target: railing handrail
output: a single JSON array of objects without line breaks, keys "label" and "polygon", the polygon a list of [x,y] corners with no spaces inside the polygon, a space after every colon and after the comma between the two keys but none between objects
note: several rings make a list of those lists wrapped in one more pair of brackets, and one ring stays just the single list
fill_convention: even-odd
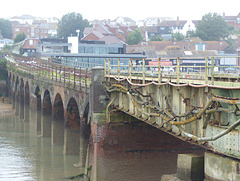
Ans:
[{"label": "railing handrail", "polygon": [[[180,84],[182,79],[186,79],[190,80],[192,78],[187,75],[189,74],[195,76],[195,79],[200,79],[206,84],[210,84],[214,85],[214,81],[216,81],[216,77],[236,78],[240,77],[240,66],[237,66],[237,63],[240,56],[211,56],[207,57],[201,57],[201,60],[197,60],[202,64],[200,65],[183,65],[179,62],[183,61],[180,57],[175,58],[177,64],[171,65],[161,65],[161,59],[155,60],[154,59],[153,64],[146,65],[146,61],[144,58],[141,62],[141,64],[133,64],[131,59],[128,66],[128,62],[126,62],[121,64],[118,59],[116,64],[115,60],[105,60],[105,76],[116,76],[119,78],[127,77],[131,79],[135,76],[138,80],[142,80],[143,85],[146,80],[151,81],[157,81],[158,83],[162,82],[162,78],[175,79],[177,84]],[[221,65],[219,61],[215,58],[236,58],[236,66],[228,65]]]}]

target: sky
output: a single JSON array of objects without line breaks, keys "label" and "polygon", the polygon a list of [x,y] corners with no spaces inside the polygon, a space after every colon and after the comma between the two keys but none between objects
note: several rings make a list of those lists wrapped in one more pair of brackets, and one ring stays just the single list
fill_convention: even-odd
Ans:
[{"label": "sky", "polygon": [[90,21],[96,19],[108,19],[113,20],[120,16],[124,17],[128,17],[136,21],[141,20],[148,17],[170,17],[176,20],[178,16],[180,20],[200,20],[202,16],[210,12],[213,13],[219,13],[221,16],[224,12],[226,16],[237,16],[240,12],[240,1],[238,0],[218,1],[220,0],[201,0],[197,1],[191,0],[163,0],[165,1],[157,0],[137,0],[122,0],[118,1],[110,0],[43,0],[39,1],[27,0],[5,0],[0,3],[1,10],[0,11],[0,18],[9,18],[15,16],[19,16],[26,14],[35,16],[40,17],[56,17],[60,19],[65,14],[69,13],[74,12],[82,14],[83,18]]}]

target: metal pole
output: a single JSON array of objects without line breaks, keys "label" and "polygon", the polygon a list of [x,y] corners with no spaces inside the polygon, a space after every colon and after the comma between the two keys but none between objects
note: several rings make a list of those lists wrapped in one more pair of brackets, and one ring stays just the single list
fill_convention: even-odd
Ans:
[{"label": "metal pole", "polygon": [[107,60],[105,58],[104,65],[104,75],[107,75]]},{"label": "metal pole", "polygon": [[118,80],[120,77],[120,59],[118,59]]},{"label": "metal pole", "polygon": [[53,64],[52,66],[52,81],[53,79]]},{"label": "metal pole", "polygon": [[65,84],[65,65],[64,67],[64,86]]},{"label": "metal pole", "polygon": [[205,84],[208,84],[208,57],[206,57],[205,60]]},{"label": "metal pole", "polygon": [[145,84],[145,59],[143,59],[143,84]]},{"label": "metal pole", "polygon": [[74,90],[75,88],[75,65],[74,67]]},{"label": "metal pole", "polygon": [[81,76],[82,78],[81,73],[81,69],[80,67],[79,78],[79,88],[81,92]]},{"label": "metal pole", "polygon": [[214,85],[214,57],[212,57],[211,62],[211,84]]},{"label": "metal pole", "polygon": [[87,75],[88,69],[86,68],[85,81],[85,94],[87,91]]},{"label": "metal pole", "polygon": [[60,67],[60,83],[61,81],[61,65]]},{"label": "metal pole", "polygon": [[108,59],[108,76],[110,76],[110,59]]},{"label": "metal pole", "polygon": [[177,61],[177,84],[180,84],[180,59],[178,56]]},{"label": "metal pole", "polygon": [[56,67],[56,83],[57,81],[57,65]]},{"label": "metal pole", "polygon": [[129,78],[131,82],[131,75],[132,63],[132,59],[129,59]]},{"label": "metal pole", "polygon": [[161,68],[161,58],[159,58],[158,63],[158,83],[161,83],[162,81]]}]

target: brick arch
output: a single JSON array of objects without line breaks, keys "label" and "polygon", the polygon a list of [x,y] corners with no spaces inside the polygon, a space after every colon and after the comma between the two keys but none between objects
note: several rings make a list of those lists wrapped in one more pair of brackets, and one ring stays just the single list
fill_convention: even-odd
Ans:
[{"label": "brick arch", "polygon": [[60,94],[58,93],[57,93],[54,99],[53,103],[52,114],[53,114],[52,118],[52,144],[54,144],[63,145],[64,141],[64,122],[65,114],[63,100]]},{"label": "brick arch", "polygon": [[44,92],[43,98],[42,101],[42,113],[41,130],[41,135],[44,137],[49,137],[51,136],[51,132],[52,116],[52,105],[50,92],[47,88]]},{"label": "brick arch", "polygon": [[80,151],[80,121],[79,108],[76,99],[73,97],[71,97],[68,102],[67,104],[66,111],[66,122],[64,132],[64,154],[71,154],[78,155]]}]

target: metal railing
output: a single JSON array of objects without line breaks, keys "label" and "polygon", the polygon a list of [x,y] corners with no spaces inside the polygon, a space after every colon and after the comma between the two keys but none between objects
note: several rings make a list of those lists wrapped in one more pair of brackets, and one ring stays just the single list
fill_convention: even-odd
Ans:
[{"label": "metal railing", "polygon": [[[147,65],[145,59],[142,60],[142,64],[140,65],[133,64],[131,58],[128,65],[124,65],[120,63],[120,60],[117,60],[117,62],[113,62],[113,60],[105,60],[105,76],[113,76],[117,78],[121,78],[126,77],[131,81],[133,79],[141,79],[144,84],[147,81],[154,81],[160,83],[164,80],[175,79],[176,83],[180,84],[183,79],[191,81],[192,80],[200,80],[206,84],[211,84],[213,85],[217,78],[222,79],[226,78],[227,79],[231,78],[236,79],[240,78],[240,66],[234,66],[216,65],[215,60],[223,57],[210,57],[202,58],[204,62],[202,66],[184,65],[180,64],[183,58],[177,58],[177,65],[161,66],[161,59],[159,59],[157,65]],[[236,58],[236,63],[239,57],[235,56],[232,58]]]},{"label": "metal railing", "polygon": [[88,68],[79,68],[50,63],[44,62],[46,63],[38,63],[35,61],[26,60],[25,58],[21,59],[19,58],[15,58],[11,56],[6,56],[7,62],[8,70],[17,73],[22,76],[26,77],[30,77],[33,79],[42,81],[46,82],[57,83],[63,83],[64,86],[69,88],[82,90],[86,93],[88,88],[90,87],[91,81],[91,70],[88,70]]}]

